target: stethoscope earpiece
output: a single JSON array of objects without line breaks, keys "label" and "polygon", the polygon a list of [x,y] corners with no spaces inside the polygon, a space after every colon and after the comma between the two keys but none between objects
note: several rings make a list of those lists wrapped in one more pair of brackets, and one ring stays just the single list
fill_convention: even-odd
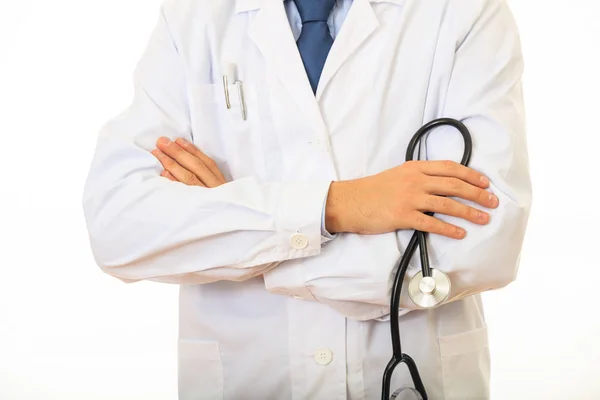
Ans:
[{"label": "stethoscope earpiece", "polygon": [[408,293],[412,302],[419,307],[424,309],[435,308],[447,300],[450,294],[451,286],[450,280],[446,274],[436,269],[431,269],[431,276],[427,277],[423,276],[422,271],[419,271],[411,280],[408,287]]}]

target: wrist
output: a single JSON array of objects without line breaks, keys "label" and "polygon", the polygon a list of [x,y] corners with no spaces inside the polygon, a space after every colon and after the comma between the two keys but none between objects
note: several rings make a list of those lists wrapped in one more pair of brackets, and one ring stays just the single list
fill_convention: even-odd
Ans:
[{"label": "wrist", "polygon": [[333,234],[344,232],[351,232],[348,209],[348,195],[351,182],[349,181],[341,181],[337,182],[333,181],[330,187],[326,201],[325,216],[325,224],[327,231]]}]

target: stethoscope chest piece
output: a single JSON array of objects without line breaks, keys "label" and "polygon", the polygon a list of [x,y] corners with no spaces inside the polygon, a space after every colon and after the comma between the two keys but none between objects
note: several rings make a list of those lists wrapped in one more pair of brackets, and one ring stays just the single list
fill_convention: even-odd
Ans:
[{"label": "stethoscope chest piece", "polygon": [[422,271],[419,271],[411,280],[408,289],[408,293],[411,300],[419,307],[427,309],[436,307],[448,299],[451,288],[450,280],[446,274],[436,269],[431,269],[431,277],[424,277]]}]

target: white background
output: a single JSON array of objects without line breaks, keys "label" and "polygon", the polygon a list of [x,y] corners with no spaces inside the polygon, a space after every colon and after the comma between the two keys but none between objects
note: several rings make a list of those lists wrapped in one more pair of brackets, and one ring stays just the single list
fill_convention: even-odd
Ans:
[{"label": "white background", "polygon": [[[177,286],[143,283],[128,285],[99,272],[89,249],[80,202],[84,182],[99,126],[127,106],[132,95],[131,74],[158,16],[159,0],[0,0],[0,399],[91,399],[176,399]],[[531,165],[535,197],[518,280],[506,289],[486,295],[493,363],[493,400],[550,399],[600,399],[600,263],[598,259],[600,215],[598,164],[600,127],[595,120],[600,112],[600,4],[594,0],[510,1],[521,30],[527,65],[526,89]]]}]

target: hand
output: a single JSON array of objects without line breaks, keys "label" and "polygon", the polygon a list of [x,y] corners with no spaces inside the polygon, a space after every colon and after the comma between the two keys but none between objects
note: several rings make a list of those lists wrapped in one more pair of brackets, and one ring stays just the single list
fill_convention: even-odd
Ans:
[{"label": "hand", "polygon": [[197,148],[191,143],[183,139],[178,139],[174,142],[167,138],[162,137],[157,140],[157,148],[151,152],[160,162],[165,170],[160,175],[171,180],[183,183],[190,186],[201,186],[211,188],[219,186],[227,182],[224,177],[213,160]]},{"label": "hand", "polygon": [[330,188],[326,206],[326,227],[329,232],[350,232],[364,234],[374,234],[391,232],[401,229],[411,229],[438,234],[457,239],[465,238],[466,232],[462,228],[446,223],[424,213],[431,212],[458,217],[483,226],[489,222],[490,215],[445,196],[451,196],[472,201],[484,207],[497,208],[499,199],[486,190],[489,186],[489,180],[481,174],[472,169],[451,161],[410,161],[402,165],[372,176],[350,181],[333,182]]}]

